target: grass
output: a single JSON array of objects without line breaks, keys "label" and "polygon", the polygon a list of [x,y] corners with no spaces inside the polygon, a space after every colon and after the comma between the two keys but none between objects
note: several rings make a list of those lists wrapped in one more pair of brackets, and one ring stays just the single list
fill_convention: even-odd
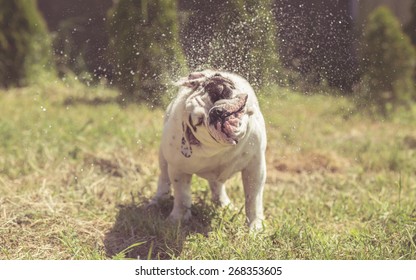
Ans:
[{"label": "grass", "polygon": [[118,259],[129,258],[152,259],[416,259],[416,148],[415,117],[410,113],[400,112],[387,121],[354,113],[354,106],[348,98],[318,95],[306,96],[277,88],[268,90],[260,99],[267,124],[268,134],[268,149],[267,154],[268,174],[265,193],[265,229],[255,234],[248,233],[245,223],[242,188],[238,174],[228,182],[228,189],[235,208],[217,209],[210,201],[210,195],[205,180],[193,177],[193,218],[189,224],[174,226],[164,222],[172,206],[172,200],[156,209],[146,209],[146,203],[155,191],[158,173],[157,155],[163,112],[135,105],[121,107],[114,102],[117,92],[102,88],[88,88],[75,84],[68,86],[56,84],[0,92],[0,247],[0,259]]}]

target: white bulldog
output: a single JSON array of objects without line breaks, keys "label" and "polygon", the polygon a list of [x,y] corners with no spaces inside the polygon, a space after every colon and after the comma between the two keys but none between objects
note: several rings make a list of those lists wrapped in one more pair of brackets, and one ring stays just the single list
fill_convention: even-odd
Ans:
[{"label": "white bulldog", "polygon": [[159,201],[170,197],[172,184],[174,191],[174,206],[169,218],[174,221],[190,219],[191,215],[191,176],[195,174],[208,180],[212,193],[212,200],[223,207],[231,203],[227,195],[224,183],[234,174],[241,171],[245,195],[245,209],[248,224],[250,228],[258,229],[262,227],[263,213],[263,191],[266,175],[265,151],[267,142],[264,119],[260,111],[258,101],[252,88],[246,80],[235,74],[209,70],[191,73],[187,78],[182,78],[177,84],[180,88],[178,95],[171,103],[166,112],[163,132],[159,156],[160,173],[157,192],[150,203],[155,205]]}]

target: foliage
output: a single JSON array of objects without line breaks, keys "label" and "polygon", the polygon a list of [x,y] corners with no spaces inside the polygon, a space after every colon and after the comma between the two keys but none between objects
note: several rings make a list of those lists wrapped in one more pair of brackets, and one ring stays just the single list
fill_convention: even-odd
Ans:
[{"label": "foliage", "polygon": [[75,74],[79,80],[86,82],[92,82],[104,77],[109,78],[110,66],[106,56],[106,51],[108,44],[108,33],[106,29],[106,18],[108,9],[112,6],[113,0],[73,0],[69,1],[65,0],[38,0],[39,9],[44,15],[50,31],[52,35],[54,52],[58,71],[61,76]]},{"label": "foliage", "polygon": [[414,45],[416,45],[416,0],[413,0],[411,8],[411,17],[412,15],[410,22],[406,25],[405,30]]},{"label": "foliage", "polygon": [[176,1],[164,0],[149,1],[145,0],[120,0],[110,13],[110,50],[115,68],[115,79],[118,86],[123,91],[123,98],[135,101],[146,101],[153,105],[161,105],[166,89],[174,77],[185,70],[185,63],[179,40],[179,29],[178,25]]},{"label": "foliage", "polygon": [[54,72],[54,66],[52,62],[52,57],[49,37],[44,20],[39,13],[36,6],[36,1],[16,0],[17,1],[0,0],[0,87],[21,86],[46,79],[50,79]]},{"label": "foliage", "polygon": [[415,98],[415,89],[412,77],[416,61],[416,55],[415,50],[411,44],[409,39],[402,31],[398,21],[388,8],[383,6],[370,13],[364,35],[363,66],[363,76],[364,96],[365,100],[375,105],[379,111],[385,114],[399,105],[405,105],[410,102],[412,97]]},{"label": "foliage", "polygon": [[188,52],[188,56],[191,62],[191,67],[211,67],[236,72],[244,76],[254,85],[261,86],[280,81],[283,77],[278,56],[276,21],[272,12],[272,1],[233,0],[229,1],[209,1],[195,0],[189,8],[192,12],[185,27],[185,43],[191,48]]}]

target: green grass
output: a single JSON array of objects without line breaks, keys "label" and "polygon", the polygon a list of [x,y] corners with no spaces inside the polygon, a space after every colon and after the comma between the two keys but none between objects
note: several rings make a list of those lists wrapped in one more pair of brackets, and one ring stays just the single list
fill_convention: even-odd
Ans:
[{"label": "green grass", "polygon": [[162,110],[150,110],[142,106],[132,105],[121,107],[114,102],[117,92],[102,88],[88,88],[75,84],[68,86],[56,84],[0,92],[0,242],[0,259],[120,259],[124,258],[159,259],[416,259],[416,120],[413,113],[399,112],[388,121],[354,113],[355,106],[347,98],[318,95],[306,96],[277,88],[271,89],[260,98],[268,129],[268,149],[267,154],[268,174],[265,192],[265,230],[250,234],[245,225],[243,193],[239,175],[228,182],[228,192],[236,208],[219,209],[212,205],[205,180],[193,177],[193,216],[189,224],[174,226],[165,222],[173,201],[154,209],[146,209],[146,203],[155,191],[158,173],[157,154],[163,115]]}]

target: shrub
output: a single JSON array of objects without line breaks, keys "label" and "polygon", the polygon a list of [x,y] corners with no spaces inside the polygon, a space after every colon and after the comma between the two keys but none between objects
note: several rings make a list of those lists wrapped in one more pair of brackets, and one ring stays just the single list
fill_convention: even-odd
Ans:
[{"label": "shrub", "polygon": [[406,24],[405,30],[408,35],[410,38],[413,44],[416,44],[416,0],[413,0],[411,7],[411,19],[407,25]]},{"label": "shrub", "polygon": [[110,71],[106,53],[108,42],[107,22],[106,18],[108,10],[113,4],[112,0],[38,0],[39,9],[44,15],[53,39],[53,46],[56,64],[60,76],[68,75],[69,77],[75,74],[79,80],[87,83],[99,81],[103,77],[107,78]]},{"label": "shrub", "polygon": [[381,113],[386,114],[399,105],[406,105],[414,97],[415,91],[412,75],[416,61],[416,53],[408,38],[402,31],[399,22],[387,7],[381,6],[369,15],[368,21],[364,32],[363,66],[363,72],[362,81],[364,96],[364,101],[369,102],[374,105]]},{"label": "shrub", "polygon": [[115,82],[121,90],[123,100],[143,102],[144,101],[152,105],[163,105],[163,94],[174,77],[185,70],[185,61],[179,41],[179,30],[177,16],[177,6],[176,1],[166,0],[120,0],[110,13],[110,50],[115,70]]},{"label": "shrub", "polygon": [[44,21],[37,9],[36,1],[18,0],[12,1],[0,0],[0,11],[0,87],[22,86],[45,79],[50,79],[50,75],[53,75],[54,71],[50,41],[46,26]]},{"label": "shrub", "polygon": [[[407,33],[411,40],[411,41],[415,48],[416,48],[416,0],[413,0],[411,7],[411,15],[412,15],[411,19],[405,28],[405,32]],[[416,68],[415,66],[413,77],[415,84],[416,82]]]}]

